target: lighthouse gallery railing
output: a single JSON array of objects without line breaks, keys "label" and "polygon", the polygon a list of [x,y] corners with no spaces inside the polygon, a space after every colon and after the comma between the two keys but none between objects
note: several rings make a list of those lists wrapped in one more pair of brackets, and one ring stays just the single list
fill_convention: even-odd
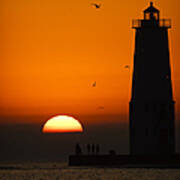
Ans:
[{"label": "lighthouse gallery railing", "polygon": [[133,28],[137,29],[135,28],[148,27],[153,27],[157,26],[155,27],[166,28],[171,28],[171,20],[169,19],[151,20],[146,20],[134,19],[136,20],[132,20],[132,28]]}]

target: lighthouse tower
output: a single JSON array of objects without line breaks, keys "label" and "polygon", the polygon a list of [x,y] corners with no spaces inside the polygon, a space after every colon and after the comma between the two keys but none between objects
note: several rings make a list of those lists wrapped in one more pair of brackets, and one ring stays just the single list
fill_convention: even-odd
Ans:
[{"label": "lighthouse tower", "polygon": [[160,19],[160,11],[154,7],[152,1],[149,6],[144,12],[144,19],[140,20],[133,20],[132,28],[136,30],[134,61],[134,66],[132,88],[132,94],[129,106],[130,132],[130,151],[131,155],[150,154],[165,154],[169,155],[175,153],[175,141],[174,118],[174,102],[172,94],[171,73],[169,58],[168,33],[168,29],[171,28],[171,20]]}]

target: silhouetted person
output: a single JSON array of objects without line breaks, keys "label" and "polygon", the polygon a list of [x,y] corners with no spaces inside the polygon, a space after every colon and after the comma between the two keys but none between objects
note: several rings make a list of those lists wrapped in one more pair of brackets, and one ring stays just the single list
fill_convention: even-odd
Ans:
[{"label": "silhouetted person", "polygon": [[89,156],[90,153],[90,144],[87,144],[87,150]]},{"label": "silhouetted person", "polygon": [[99,144],[96,144],[96,154],[99,154],[100,148],[99,149]]},{"label": "silhouetted person", "polygon": [[76,155],[81,155],[82,153],[82,151],[80,146],[77,142],[75,150]]},{"label": "silhouetted person", "polygon": [[96,153],[95,152],[95,146],[96,145],[92,144],[92,154]]}]

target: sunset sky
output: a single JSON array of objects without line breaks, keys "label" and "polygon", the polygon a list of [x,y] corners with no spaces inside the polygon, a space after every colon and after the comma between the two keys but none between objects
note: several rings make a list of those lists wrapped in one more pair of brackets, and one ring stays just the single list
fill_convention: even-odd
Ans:
[{"label": "sunset sky", "polygon": [[[55,114],[99,115],[110,115],[119,114],[128,118],[128,111],[131,89],[131,83],[133,67],[133,59],[135,31],[131,27],[132,19],[143,18],[143,10],[149,6],[149,0],[130,0],[126,1],[112,0],[101,0],[97,1],[87,0],[67,0],[63,1],[57,0],[1,0],[0,5],[0,116],[34,115]],[[155,6],[160,9],[162,18],[172,18],[172,28],[169,32],[170,48],[170,57],[174,98],[176,102],[176,120],[180,119],[180,22],[180,0],[154,0]],[[102,3],[102,8],[98,10],[91,5],[91,2]],[[97,85],[95,88],[91,85],[96,81]],[[123,67],[130,64],[130,69]],[[5,119],[1,118],[0,122],[3,123]]]}]

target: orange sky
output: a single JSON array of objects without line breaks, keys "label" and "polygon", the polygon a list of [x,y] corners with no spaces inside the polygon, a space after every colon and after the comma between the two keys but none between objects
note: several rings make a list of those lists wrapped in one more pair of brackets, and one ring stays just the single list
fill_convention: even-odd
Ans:
[{"label": "orange sky", "polygon": [[[131,29],[131,20],[143,17],[142,11],[149,5],[149,0],[130,0],[126,1],[112,0],[101,0],[97,1],[87,0],[69,0],[65,1],[53,0],[49,1],[45,0],[1,0],[0,5],[0,115],[43,114],[49,113],[76,114],[123,114],[128,115],[128,105],[130,98],[131,79],[132,73],[134,45],[134,30]],[[180,66],[180,7],[180,0],[155,0],[155,6],[161,10],[161,18],[172,18],[172,28],[169,32],[170,42],[171,63],[174,97],[176,104],[176,114],[180,113],[180,74],[179,70]],[[92,2],[102,3],[102,8],[97,10],[91,6]],[[92,84],[95,80],[97,83],[97,87],[93,89]],[[131,66],[130,70],[123,67],[128,64]],[[99,108],[102,105],[104,109]]]}]

